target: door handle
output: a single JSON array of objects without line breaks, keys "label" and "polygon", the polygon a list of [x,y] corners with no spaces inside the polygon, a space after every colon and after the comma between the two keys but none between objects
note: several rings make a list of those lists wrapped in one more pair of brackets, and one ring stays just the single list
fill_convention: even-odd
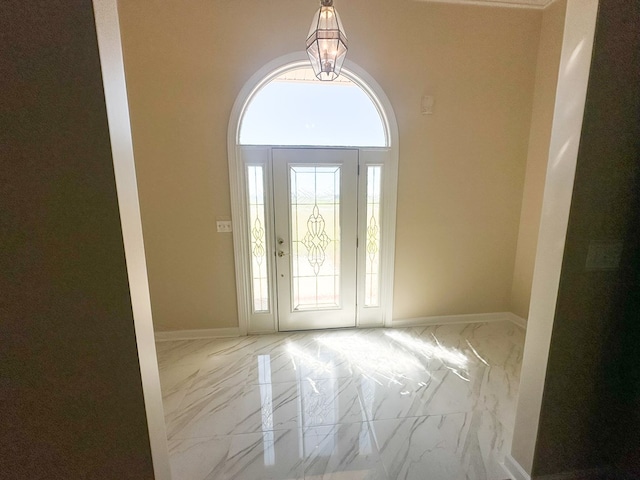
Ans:
[{"label": "door handle", "polygon": [[285,251],[280,250],[277,252],[277,256],[279,257],[283,257],[288,254],[284,252]]}]

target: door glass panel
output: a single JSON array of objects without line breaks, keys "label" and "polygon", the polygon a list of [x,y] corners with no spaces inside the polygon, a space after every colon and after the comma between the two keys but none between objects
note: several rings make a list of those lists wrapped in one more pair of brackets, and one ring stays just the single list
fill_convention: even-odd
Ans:
[{"label": "door glass panel", "polygon": [[380,286],[380,279],[379,275],[380,267],[380,211],[381,189],[381,180],[382,166],[368,166],[367,171],[367,196],[366,251],[365,288],[365,307],[378,307],[380,304],[379,294]]},{"label": "door glass panel", "polygon": [[289,165],[290,178],[291,232],[292,311],[340,308],[340,166],[328,165],[316,166],[308,165]]},{"label": "door glass panel", "polygon": [[269,302],[268,271],[266,252],[265,207],[264,180],[264,170],[262,165],[248,165],[247,170],[247,178],[249,201],[249,227],[251,255],[252,294],[254,314],[270,311]]}]

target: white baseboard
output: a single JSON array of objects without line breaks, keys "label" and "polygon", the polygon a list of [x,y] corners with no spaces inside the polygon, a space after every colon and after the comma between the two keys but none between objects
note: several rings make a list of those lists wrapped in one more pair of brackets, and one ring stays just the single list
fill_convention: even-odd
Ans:
[{"label": "white baseboard", "polygon": [[393,320],[392,327],[393,328],[436,325],[447,324],[474,323],[481,323],[499,321],[511,320],[511,312],[498,312],[494,313],[472,314],[436,316],[422,317],[406,319]]},{"label": "white baseboard", "polygon": [[250,331],[246,334],[251,335],[265,335],[283,333],[288,333],[286,332],[280,332],[276,330],[252,330],[254,331]]},{"label": "white baseboard", "polygon": [[526,330],[527,326],[527,320],[511,312],[507,312],[508,318],[508,320]]},{"label": "white baseboard", "polygon": [[202,339],[211,338],[217,338],[236,337],[240,336],[239,328],[235,327],[231,328],[198,329],[188,330],[162,331],[155,331],[155,338],[156,342],[182,340]]},{"label": "white baseboard", "polygon": [[[449,324],[474,323],[481,323],[499,321],[510,321],[519,326],[526,329],[526,321],[520,317],[510,312],[497,312],[495,313],[471,314],[437,316],[423,317],[407,319],[393,320],[391,328],[395,328]],[[155,331],[155,337],[156,342],[167,341],[217,338],[236,337],[240,336],[240,331],[238,327],[230,328],[197,329],[187,330]],[[251,334],[276,333],[272,331],[267,332],[251,332]]]},{"label": "white baseboard", "polygon": [[531,480],[531,477],[517,461],[509,454],[507,454],[502,465],[505,472],[511,480]]}]

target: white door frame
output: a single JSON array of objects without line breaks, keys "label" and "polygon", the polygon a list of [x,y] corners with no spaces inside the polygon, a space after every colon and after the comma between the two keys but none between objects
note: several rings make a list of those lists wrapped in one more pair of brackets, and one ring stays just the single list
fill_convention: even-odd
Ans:
[{"label": "white door frame", "polygon": [[[277,58],[260,69],[246,82],[235,101],[230,118],[228,132],[228,159],[232,217],[234,225],[233,234],[239,328],[240,334],[257,333],[268,333],[277,331],[277,313],[273,307],[268,313],[253,313],[251,306],[250,246],[248,236],[248,225],[245,165],[250,164],[264,165],[266,173],[270,168],[272,146],[243,146],[239,144],[240,127],[243,115],[250,100],[264,85],[287,70],[308,65],[308,59],[305,52],[297,52]],[[368,158],[367,164],[383,164],[384,172],[382,189],[383,197],[381,208],[384,220],[381,226],[381,241],[382,247],[380,268],[382,272],[380,297],[381,303],[380,314],[368,320],[366,313],[360,307],[358,326],[391,326],[393,301],[398,162],[398,127],[390,101],[378,83],[362,69],[347,59],[341,73],[361,87],[371,99],[379,112],[384,126],[387,146],[380,148],[358,148],[361,158]],[[272,239],[267,235],[267,252],[273,252]],[[270,298],[274,298],[275,281],[272,277]],[[271,199],[267,198],[268,208]]]}]

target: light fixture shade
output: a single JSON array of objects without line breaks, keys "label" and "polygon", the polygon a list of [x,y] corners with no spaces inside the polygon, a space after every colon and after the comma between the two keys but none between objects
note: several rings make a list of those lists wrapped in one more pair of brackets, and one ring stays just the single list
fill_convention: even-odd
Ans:
[{"label": "light fixture shade", "polygon": [[333,80],[339,76],[347,51],[347,38],[339,16],[332,4],[332,0],[322,0],[322,5],[315,15],[313,19],[306,43],[306,50],[310,59],[312,67],[317,78],[324,81]]}]

